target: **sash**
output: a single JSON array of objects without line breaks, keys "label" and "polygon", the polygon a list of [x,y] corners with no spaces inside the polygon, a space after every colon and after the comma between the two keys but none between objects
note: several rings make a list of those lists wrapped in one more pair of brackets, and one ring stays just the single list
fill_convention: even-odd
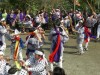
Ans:
[{"label": "sash", "polygon": [[1,40],[0,39],[0,44],[2,47],[3,44]]},{"label": "sash", "polygon": [[57,37],[57,41],[54,46],[55,47],[53,51],[49,56],[49,60],[52,64],[55,60],[55,62],[59,62],[61,51],[60,45],[61,47],[60,43],[61,45],[61,41],[60,34],[58,34]]},{"label": "sash", "polygon": [[96,39],[96,36],[93,36],[92,34],[87,27],[83,27],[85,28],[84,31],[85,35],[84,40],[86,44],[89,40],[88,39],[88,37]]},{"label": "sash", "polygon": [[16,67],[17,68],[20,70],[21,68],[20,64],[17,59],[18,57],[19,48],[20,44],[20,39],[15,39],[16,41],[14,54],[13,56],[15,61],[14,60]]}]

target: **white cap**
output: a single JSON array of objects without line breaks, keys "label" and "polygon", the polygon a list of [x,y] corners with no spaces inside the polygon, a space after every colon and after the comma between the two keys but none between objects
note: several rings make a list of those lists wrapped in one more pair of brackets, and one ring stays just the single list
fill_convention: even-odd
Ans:
[{"label": "white cap", "polygon": [[60,9],[55,9],[58,11],[60,11]]},{"label": "white cap", "polygon": [[31,20],[31,16],[30,15],[26,15],[27,18],[28,16]]},{"label": "white cap", "polygon": [[40,51],[37,50],[36,49],[35,54],[40,55],[44,55],[44,53]]},{"label": "white cap", "polygon": [[83,23],[83,21],[81,20],[78,22]]},{"label": "white cap", "polygon": [[2,17],[1,22],[6,20],[4,19],[6,18],[3,18]]},{"label": "white cap", "polygon": [[0,50],[0,55],[4,55],[5,54],[1,51]]},{"label": "white cap", "polygon": [[21,33],[19,32],[16,28],[14,33],[16,34],[16,35]]},{"label": "white cap", "polygon": [[65,21],[63,20],[59,21],[62,23]]},{"label": "white cap", "polygon": [[66,16],[65,19],[68,19],[68,16]]}]

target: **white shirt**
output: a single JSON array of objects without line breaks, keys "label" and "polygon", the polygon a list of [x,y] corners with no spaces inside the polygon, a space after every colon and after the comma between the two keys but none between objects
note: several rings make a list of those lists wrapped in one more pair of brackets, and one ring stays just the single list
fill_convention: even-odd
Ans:
[{"label": "white shirt", "polygon": [[0,45],[0,50],[2,50],[2,51],[6,49],[6,44],[5,39],[5,35],[4,35],[7,31],[5,27],[4,26],[0,26],[0,40],[3,44],[4,45]]},{"label": "white shirt", "polygon": [[31,66],[28,68],[29,69],[27,70],[32,72],[32,75],[46,75],[46,68],[45,70],[46,65],[46,61],[43,59],[35,60],[34,56],[33,58],[32,56],[31,58],[27,60],[25,64]]},{"label": "white shirt", "polygon": [[80,28],[78,24],[75,28],[78,32],[78,38],[84,38],[85,37],[84,32],[84,27],[81,26]]},{"label": "white shirt", "polygon": [[32,21],[30,20],[31,21],[27,21],[23,23],[26,27],[33,27]]},{"label": "white shirt", "polygon": [[6,61],[4,60],[0,60],[0,75],[5,75],[6,73]]}]

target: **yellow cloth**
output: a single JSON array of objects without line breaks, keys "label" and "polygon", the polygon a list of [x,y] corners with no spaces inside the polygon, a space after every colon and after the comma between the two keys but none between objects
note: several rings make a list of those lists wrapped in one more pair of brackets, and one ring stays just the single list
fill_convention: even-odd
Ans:
[{"label": "yellow cloth", "polygon": [[15,48],[14,56],[16,68],[18,68],[20,71],[21,67],[20,64],[17,60],[19,47],[19,41],[16,41]]}]

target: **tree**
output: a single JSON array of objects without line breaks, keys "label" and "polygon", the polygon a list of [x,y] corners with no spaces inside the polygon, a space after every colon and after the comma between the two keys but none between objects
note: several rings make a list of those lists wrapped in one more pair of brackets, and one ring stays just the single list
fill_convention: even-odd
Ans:
[{"label": "tree", "polygon": [[[100,0],[2,0],[4,2],[2,3],[0,2],[1,7],[0,5],[0,7],[3,8],[7,8],[7,10],[9,6],[9,9],[20,9],[26,11],[26,10],[30,10],[30,12],[36,13],[36,11],[41,10],[39,9],[45,8],[45,10],[49,10],[48,11],[52,9],[53,7],[56,8],[61,8],[59,9],[69,11],[70,9],[74,9],[74,5],[76,9],[79,9],[83,11],[83,10],[87,10],[85,11],[90,10],[91,10],[90,6],[88,5],[87,1],[89,2],[93,9],[94,10],[97,12],[98,10],[100,13],[100,10],[97,9],[100,9],[99,5],[100,7]],[[74,1],[78,1],[80,4],[80,6],[75,5]]]}]

